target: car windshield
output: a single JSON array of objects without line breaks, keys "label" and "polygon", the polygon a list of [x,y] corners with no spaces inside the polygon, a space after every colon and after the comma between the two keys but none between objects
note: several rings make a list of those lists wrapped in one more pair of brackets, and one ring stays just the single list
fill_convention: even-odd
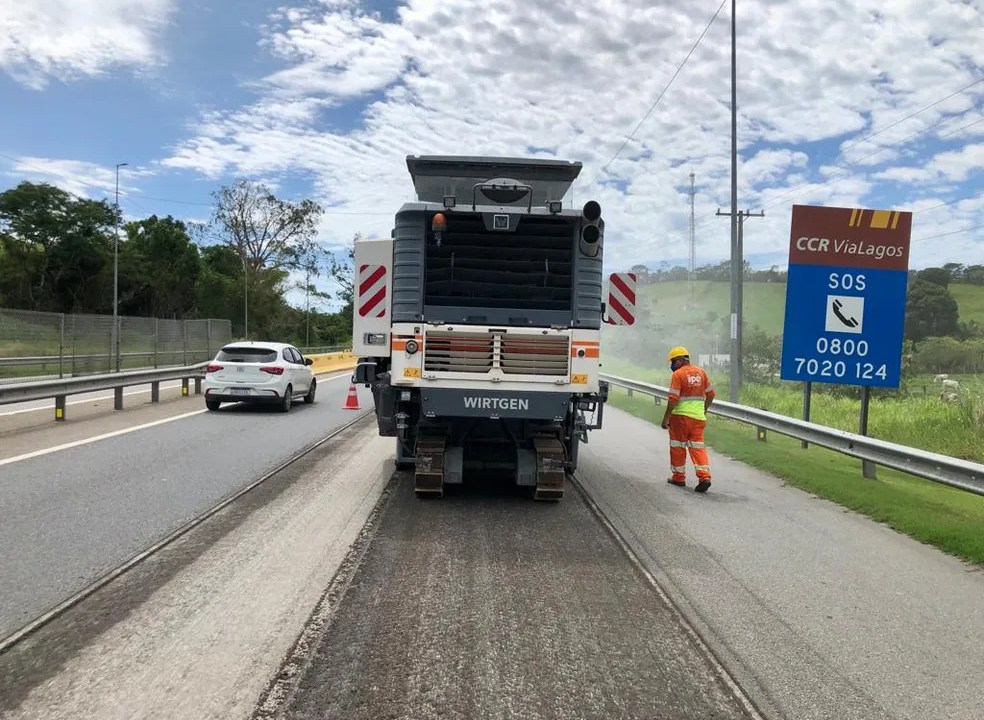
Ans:
[{"label": "car windshield", "polygon": [[219,353],[215,360],[229,362],[250,362],[259,363],[272,362],[276,360],[278,356],[277,351],[269,348],[257,347],[237,347],[233,346],[224,348]]}]

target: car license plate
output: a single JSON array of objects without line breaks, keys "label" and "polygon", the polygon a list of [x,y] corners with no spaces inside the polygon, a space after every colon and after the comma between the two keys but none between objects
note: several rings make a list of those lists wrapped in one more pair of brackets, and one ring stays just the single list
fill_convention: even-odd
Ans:
[{"label": "car license plate", "polygon": [[232,395],[248,395],[252,392],[250,388],[231,388],[230,391]]},{"label": "car license plate", "polygon": [[245,369],[246,368],[239,366],[241,367],[237,367],[237,372],[240,373],[244,373]]}]

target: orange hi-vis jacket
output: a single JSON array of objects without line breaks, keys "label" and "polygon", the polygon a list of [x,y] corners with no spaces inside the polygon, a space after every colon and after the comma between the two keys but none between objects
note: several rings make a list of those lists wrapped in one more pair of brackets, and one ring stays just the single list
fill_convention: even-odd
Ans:
[{"label": "orange hi-vis jacket", "polygon": [[706,415],[704,407],[705,400],[708,395],[713,396],[714,390],[706,373],[702,368],[691,364],[683,366],[673,372],[669,390],[670,399],[679,401],[672,411],[672,415],[679,415],[692,418],[697,420],[706,421]]}]

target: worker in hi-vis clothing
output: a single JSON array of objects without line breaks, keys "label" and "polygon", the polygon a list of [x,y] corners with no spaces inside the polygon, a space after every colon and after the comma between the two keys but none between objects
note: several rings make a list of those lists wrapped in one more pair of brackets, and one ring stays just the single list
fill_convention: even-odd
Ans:
[{"label": "worker in hi-vis clothing", "polygon": [[672,476],[667,482],[680,487],[686,487],[686,461],[688,449],[695,468],[698,482],[694,491],[704,493],[711,486],[711,476],[708,456],[705,445],[704,432],[706,424],[706,412],[715,398],[715,392],[705,371],[699,367],[690,363],[688,351],[682,347],[675,347],[669,352],[668,359],[672,372],[668,402],[661,424],[662,429],[669,429],[670,460]]}]

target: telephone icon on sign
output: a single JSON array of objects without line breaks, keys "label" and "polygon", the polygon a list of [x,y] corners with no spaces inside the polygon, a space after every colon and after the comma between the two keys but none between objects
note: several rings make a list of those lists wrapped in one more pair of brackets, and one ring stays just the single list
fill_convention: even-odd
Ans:
[{"label": "telephone icon on sign", "polygon": [[839,299],[834,299],[832,305],[832,310],[839,320],[846,326],[850,328],[856,328],[859,324],[858,320],[853,317],[847,317],[841,312],[843,305]]},{"label": "telephone icon on sign", "polygon": [[863,333],[864,305],[864,296],[827,295],[826,303],[825,332],[859,334]]}]

